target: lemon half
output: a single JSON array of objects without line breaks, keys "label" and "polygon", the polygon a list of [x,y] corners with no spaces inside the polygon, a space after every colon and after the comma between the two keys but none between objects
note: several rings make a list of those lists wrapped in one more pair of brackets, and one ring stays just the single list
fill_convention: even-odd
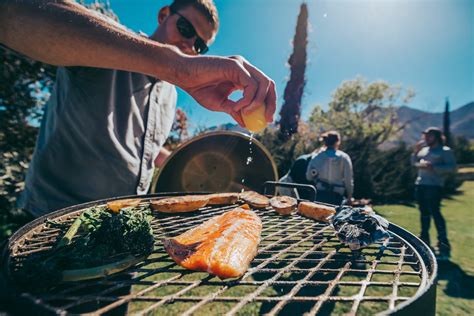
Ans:
[{"label": "lemon half", "polygon": [[242,118],[244,122],[246,127],[249,131],[257,133],[264,129],[267,125],[267,123],[265,117],[265,106],[262,105],[255,110],[249,113],[242,113]]}]

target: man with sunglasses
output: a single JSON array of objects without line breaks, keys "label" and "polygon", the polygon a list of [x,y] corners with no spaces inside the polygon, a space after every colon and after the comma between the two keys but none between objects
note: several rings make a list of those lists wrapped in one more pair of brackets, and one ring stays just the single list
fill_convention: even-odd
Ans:
[{"label": "man with sunglasses", "polygon": [[[276,103],[275,83],[242,57],[202,56],[214,40],[219,24],[216,8],[212,0],[177,0],[159,10],[157,17],[157,30],[149,37],[138,35],[72,1],[62,0],[2,0],[0,4],[0,43],[34,59],[58,66],[57,78],[45,111],[34,155],[28,173],[24,192],[18,204],[36,216],[64,207],[92,200],[115,196],[147,193],[153,172],[153,162],[170,132],[175,110],[176,98],[175,85],[187,92],[200,104],[210,110],[228,113],[243,127],[242,112],[249,112],[264,104],[268,123],[272,121]],[[243,97],[236,102],[227,97],[235,90],[243,90]]]}]

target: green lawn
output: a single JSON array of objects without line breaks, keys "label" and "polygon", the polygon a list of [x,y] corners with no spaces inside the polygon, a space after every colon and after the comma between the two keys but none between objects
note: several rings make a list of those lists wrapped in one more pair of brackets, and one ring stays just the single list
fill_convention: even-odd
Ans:
[{"label": "green lawn", "polygon": [[[439,282],[437,292],[437,310],[439,315],[466,315],[474,312],[474,181],[469,181],[464,183],[460,189],[460,194],[444,200],[442,210],[448,225],[448,236],[452,245],[452,257],[450,262],[441,264],[439,268]],[[375,210],[391,221],[407,229],[417,235],[420,231],[419,213],[417,207],[413,207],[397,205],[376,206]],[[431,235],[431,240],[436,242],[436,230],[432,222]]]}]

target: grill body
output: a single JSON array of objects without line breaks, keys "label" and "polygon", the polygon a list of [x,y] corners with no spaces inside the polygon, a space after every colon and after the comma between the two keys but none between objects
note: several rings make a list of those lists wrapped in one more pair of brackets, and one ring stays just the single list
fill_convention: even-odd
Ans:
[{"label": "grill body", "polygon": [[[17,288],[11,274],[18,259],[32,252],[45,250],[53,244],[59,232],[44,225],[47,218],[71,222],[87,207],[103,204],[115,198],[88,203],[67,208],[37,219],[26,225],[14,234],[2,251],[1,264],[1,275],[2,297],[6,297],[13,312],[54,314],[73,313],[159,313],[174,311],[178,314],[271,314],[301,314],[318,315],[347,313],[354,314],[435,315],[437,265],[433,254],[429,248],[415,236],[392,223],[389,228],[391,235],[389,243],[372,245],[356,255],[338,241],[331,226],[295,214],[288,217],[280,216],[271,208],[255,210],[263,222],[262,238],[257,255],[248,271],[241,279],[222,281],[206,273],[189,271],[177,266],[165,252],[160,242],[162,238],[175,236],[197,225],[214,216],[232,209],[237,205],[203,208],[197,213],[173,215],[156,213],[152,224],[156,241],[154,253],[145,261],[123,272],[104,279],[73,283],[65,283],[47,293],[29,293]],[[152,194],[142,198],[147,200],[170,196],[182,195],[181,193]]]}]

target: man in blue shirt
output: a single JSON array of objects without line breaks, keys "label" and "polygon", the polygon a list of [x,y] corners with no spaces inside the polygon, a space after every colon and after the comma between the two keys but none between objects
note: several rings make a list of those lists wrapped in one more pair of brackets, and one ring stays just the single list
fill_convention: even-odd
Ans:
[{"label": "man in blue shirt", "polygon": [[438,249],[440,258],[449,258],[450,254],[450,245],[447,236],[447,232],[445,220],[441,213],[440,207],[442,196],[442,190],[446,176],[456,170],[456,165],[454,155],[450,148],[444,145],[444,137],[442,132],[439,128],[433,127],[429,127],[423,133],[423,140],[417,143],[411,158],[412,163],[418,170],[416,181],[416,198],[419,205],[421,224],[421,233],[420,238],[429,245],[430,243],[429,231],[431,219],[433,217],[436,227],[438,235]]}]

